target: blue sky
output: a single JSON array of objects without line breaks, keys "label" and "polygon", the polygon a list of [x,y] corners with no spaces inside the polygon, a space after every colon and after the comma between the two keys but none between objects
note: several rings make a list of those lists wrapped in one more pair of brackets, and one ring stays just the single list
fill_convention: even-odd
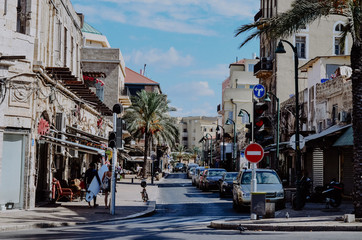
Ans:
[{"label": "blue sky", "polygon": [[120,49],[126,62],[126,66],[137,72],[146,64],[145,76],[160,83],[163,93],[167,94],[172,106],[178,110],[171,115],[175,116],[217,116],[216,108],[221,102],[221,95],[222,83],[229,75],[229,64],[235,62],[236,58],[251,58],[253,53],[259,54],[259,45],[257,40],[251,42],[241,49],[237,48],[246,36],[234,38],[234,33],[238,26],[252,21],[259,8],[259,1],[253,0],[98,0],[94,1],[84,0],[71,0],[75,10],[85,15],[85,21],[94,27],[107,37],[111,47]]}]

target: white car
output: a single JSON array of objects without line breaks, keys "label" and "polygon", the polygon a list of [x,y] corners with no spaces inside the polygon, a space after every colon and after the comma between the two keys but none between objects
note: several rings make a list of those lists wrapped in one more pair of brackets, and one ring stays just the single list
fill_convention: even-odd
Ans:
[{"label": "white car", "polygon": [[[278,175],[274,170],[268,169],[256,169],[257,188],[257,192],[266,192],[266,202],[276,203],[276,209],[281,209],[285,207],[285,199],[284,190],[282,184]],[[233,184],[233,207],[238,210],[246,207],[250,207],[251,201],[251,190],[252,170],[250,169],[240,171],[237,178]]]}]

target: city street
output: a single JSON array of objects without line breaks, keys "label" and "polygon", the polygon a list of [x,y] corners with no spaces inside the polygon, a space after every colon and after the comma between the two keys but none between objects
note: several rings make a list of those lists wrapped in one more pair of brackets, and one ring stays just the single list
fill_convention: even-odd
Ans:
[{"label": "city street", "polygon": [[216,230],[207,227],[212,220],[229,220],[245,219],[249,218],[249,213],[238,213],[233,210],[230,198],[220,199],[217,192],[203,192],[191,185],[191,181],[187,179],[185,174],[179,173],[177,174],[171,174],[159,184],[159,195],[157,198],[157,206],[155,214],[148,217],[89,225],[81,225],[74,227],[59,228],[37,229],[12,232],[0,233],[0,239],[134,239],[201,239],[199,240],[208,239],[361,239],[361,232],[280,232],[246,231],[241,233],[235,230]]}]

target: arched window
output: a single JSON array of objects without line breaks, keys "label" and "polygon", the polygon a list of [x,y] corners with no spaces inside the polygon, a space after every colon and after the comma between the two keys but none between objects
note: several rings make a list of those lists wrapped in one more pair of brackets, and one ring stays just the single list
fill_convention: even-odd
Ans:
[{"label": "arched window", "polygon": [[341,32],[345,29],[344,28],[343,24],[340,23],[335,26],[335,31],[337,32]]},{"label": "arched window", "polygon": [[[334,49],[334,55],[344,55],[345,53],[345,49],[347,49],[343,45],[341,41],[341,32],[344,31],[344,25],[341,23],[339,22],[335,24],[334,29],[334,43],[333,41]],[[346,45],[346,42],[343,44]]]}]

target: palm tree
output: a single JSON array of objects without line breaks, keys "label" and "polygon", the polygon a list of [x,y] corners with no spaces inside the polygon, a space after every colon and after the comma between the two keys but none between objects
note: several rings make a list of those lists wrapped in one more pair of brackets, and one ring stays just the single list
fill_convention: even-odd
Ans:
[{"label": "palm tree", "polygon": [[346,37],[347,33],[350,33],[353,41],[351,52],[351,67],[353,71],[352,76],[353,119],[354,153],[354,193],[353,195],[356,217],[362,217],[362,134],[362,42],[362,28],[361,24],[362,18],[362,0],[297,0],[292,3],[291,9],[274,17],[267,19],[262,19],[253,23],[240,26],[236,31],[235,37],[251,30],[255,30],[241,43],[240,48],[244,46],[247,42],[257,37],[266,36],[270,38],[280,38],[285,37],[297,32],[303,26],[323,17],[334,14],[345,16],[347,20],[344,25],[342,38]]},{"label": "palm tree", "polygon": [[138,92],[136,96],[132,97],[132,103],[131,107],[127,109],[124,118],[127,124],[127,128],[131,135],[138,141],[144,138],[144,158],[142,174],[146,176],[147,157],[149,149],[151,139],[166,143],[170,146],[174,146],[176,141],[178,138],[178,129],[175,124],[175,120],[169,116],[169,112],[176,110],[168,106],[169,102],[164,95],[153,92],[147,92],[144,90]]}]

